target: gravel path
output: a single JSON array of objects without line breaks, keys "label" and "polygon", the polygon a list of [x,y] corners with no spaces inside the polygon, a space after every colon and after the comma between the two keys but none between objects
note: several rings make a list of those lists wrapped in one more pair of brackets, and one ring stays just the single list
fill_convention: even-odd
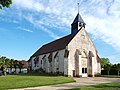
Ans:
[{"label": "gravel path", "polygon": [[111,78],[97,77],[88,77],[86,78],[73,78],[77,81],[73,83],[60,84],[54,85],[45,86],[35,87],[28,88],[16,89],[13,90],[61,90],[70,89],[78,87],[85,85],[94,85],[104,83],[119,82],[120,82],[120,78]]}]

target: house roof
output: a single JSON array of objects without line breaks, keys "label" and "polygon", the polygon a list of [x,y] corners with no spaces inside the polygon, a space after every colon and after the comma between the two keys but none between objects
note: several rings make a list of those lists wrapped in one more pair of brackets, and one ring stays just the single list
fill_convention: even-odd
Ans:
[{"label": "house roof", "polygon": [[48,53],[59,50],[64,49],[72,39],[72,38],[75,36],[71,34],[69,35],[68,35],[62,38],[56,40],[44,45],[31,56],[32,57],[44,54]]},{"label": "house roof", "polygon": [[26,61],[19,61],[23,64],[23,68],[28,68],[28,62]]}]

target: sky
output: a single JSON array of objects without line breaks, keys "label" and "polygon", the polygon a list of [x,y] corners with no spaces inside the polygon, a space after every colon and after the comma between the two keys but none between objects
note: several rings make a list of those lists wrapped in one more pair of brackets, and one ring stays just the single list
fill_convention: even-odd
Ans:
[{"label": "sky", "polygon": [[70,34],[71,30],[71,24],[73,21],[78,12],[78,8],[77,4],[79,1],[79,12],[86,24],[86,30],[96,47],[101,58],[104,57],[109,59],[111,63],[119,63],[120,61],[120,0],[13,0],[13,4],[8,8],[3,8],[0,12],[0,55],[19,60],[28,60],[31,55],[43,45],[57,39],[67,35]]}]

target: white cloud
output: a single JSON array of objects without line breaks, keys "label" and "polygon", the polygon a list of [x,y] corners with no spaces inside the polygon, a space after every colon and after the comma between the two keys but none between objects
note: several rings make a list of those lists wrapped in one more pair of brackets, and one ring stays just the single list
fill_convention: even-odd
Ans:
[{"label": "white cloud", "polygon": [[[86,14],[86,18],[85,18],[87,22],[88,26],[87,28],[88,32],[93,34],[96,38],[100,38],[101,39],[108,44],[115,48],[115,49],[120,51],[120,40],[119,42],[120,37],[119,32],[120,34],[120,29],[119,31],[120,25],[119,26],[120,22],[120,10],[119,12],[120,6],[118,5],[118,1],[117,3],[115,2],[113,2],[108,8],[104,8],[105,6],[100,5],[101,7],[102,8],[97,10],[100,11],[101,9],[104,10],[104,9],[107,10],[109,11],[107,11],[103,13],[103,17],[101,17],[101,14],[100,15],[100,17],[89,15],[88,17]],[[106,7],[108,6],[107,4]],[[99,12],[98,13],[102,13],[100,12]],[[99,7],[99,4],[98,5]],[[109,10],[108,9],[109,7]],[[115,9],[117,10],[114,10]]]},{"label": "white cloud", "polygon": [[[41,30],[45,32],[51,37],[55,39],[62,35],[59,35],[56,33],[61,32],[64,36],[64,34],[68,34],[69,31],[70,33],[70,25],[75,17],[77,13],[77,1],[80,1],[80,13],[83,19],[87,25],[86,24],[86,29],[88,33],[92,34],[94,40],[98,40],[100,39],[106,43],[110,45],[120,52],[120,8],[120,0],[68,0],[70,1],[66,0],[13,0],[13,3],[10,9],[3,9],[0,14],[0,20],[6,22],[13,23],[17,26],[21,26],[23,22],[29,22],[28,25],[29,26],[32,24],[35,28],[39,28],[36,30]],[[33,32],[33,31],[22,27],[18,29],[23,30],[27,32]],[[53,28],[53,31],[50,29]],[[117,56],[113,56],[114,58]]]},{"label": "white cloud", "polygon": [[[83,18],[87,25],[87,31],[93,35],[94,37],[98,39],[99,38],[101,39],[108,44],[109,44],[116,48],[116,49],[120,48],[120,40],[119,42],[120,37],[119,32],[120,34],[120,29],[119,31],[120,25],[119,26],[120,22],[120,1],[118,0],[108,0],[104,1],[98,0],[89,0],[83,1],[85,0],[80,0],[80,13],[81,13]],[[65,0],[48,0],[44,1],[38,0],[13,0],[14,5],[23,9],[23,10],[27,10],[34,13],[31,14],[34,16],[26,16],[26,19],[32,23],[34,24],[37,23],[36,25],[42,25],[48,27],[54,27],[58,28],[65,27],[70,27],[70,25],[72,22],[77,12],[77,0],[76,1],[70,0],[69,2]],[[51,32],[52,33],[51,35],[53,38],[55,34],[53,34],[50,30],[43,30],[46,32],[50,34],[49,32]],[[42,18],[38,17],[40,15],[36,16],[36,14],[42,14],[44,13],[44,16],[42,15]],[[31,19],[35,18],[34,19],[34,20]],[[38,19],[39,18],[41,19]]]},{"label": "white cloud", "polygon": [[[80,11],[81,15],[86,23],[87,24],[86,29],[86,30],[94,36],[94,38],[99,39],[101,39],[108,44],[120,51],[120,40],[119,42],[120,37],[119,32],[120,34],[120,4],[119,6],[120,2],[119,0],[97,0],[80,0]],[[28,17],[27,15],[26,17],[26,21],[27,19],[30,23],[35,24],[40,27],[41,25],[42,27],[43,25],[43,29],[46,28],[46,29],[44,31],[48,33],[51,37],[57,38],[58,36],[49,30],[46,27],[60,28],[66,27],[70,27],[70,25],[72,22],[74,18],[77,13],[77,0],[69,0],[69,2],[66,0],[48,0],[44,1],[38,0],[13,0],[14,5],[28,11],[28,12],[32,12],[33,15]],[[46,26],[44,28],[45,24]]]},{"label": "white cloud", "polygon": [[26,9],[33,10],[40,11],[44,10],[44,6],[36,0],[13,0],[13,4],[17,5],[19,7],[23,7],[21,8]]},{"label": "white cloud", "polygon": [[38,20],[31,15],[27,15],[29,16],[24,16],[25,19],[35,26],[41,28],[40,30],[41,30],[49,34],[52,38],[57,39],[60,37],[58,36],[51,31],[49,30],[45,27],[44,27],[43,23],[44,25],[44,23]]},{"label": "white cloud", "polygon": [[17,29],[21,30],[32,33],[34,31],[21,27],[17,27]]},{"label": "white cloud", "polygon": [[29,32],[33,32],[33,31],[26,29],[22,29],[25,31]]}]

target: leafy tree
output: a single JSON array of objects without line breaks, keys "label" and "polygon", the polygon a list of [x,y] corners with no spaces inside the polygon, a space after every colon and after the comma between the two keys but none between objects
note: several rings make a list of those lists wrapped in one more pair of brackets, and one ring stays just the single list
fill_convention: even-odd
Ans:
[{"label": "leafy tree", "polygon": [[104,64],[104,69],[108,71],[107,72],[108,76],[112,65],[113,64],[106,64],[105,66]]},{"label": "leafy tree", "polygon": [[10,61],[9,66],[11,70],[10,70],[12,74],[12,69],[14,66],[14,59],[10,59]]},{"label": "leafy tree", "polygon": [[21,73],[21,69],[22,69],[24,64],[20,61],[19,60],[18,66],[20,70],[20,74]]},{"label": "leafy tree", "polygon": [[120,67],[120,63],[116,64],[115,63],[112,67],[117,70],[118,75],[119,77]]},{"label": "leafy tree", "polygon": [[3,57],[4,56],[0,57],[0,68],[2,68],[2,72],[3,71],[5,76],[6,76],[7,68],[9,65],[9,58]]},{"label": "leafy tree", "polygon": [[118,72],[118,76],[119,76],[120,68],[120,63],[118,63],[116,67],[116,68]]},{"label": "leafy tree", "polygon": [[12,0],[0,0],[0,8],[1,10],[4,6],[5,7],[9,8],[10,6],[11,3],[12,5]]},{"label": "leafy tree", "polygon": [[0,58],[0,68],[2,68],[4,61],[4,59],[2,59],[1,55]]},{"label": "leafy tree", "polygon": [[103,69],[105,65],[110,64],[109,59],[107,58],[101,58],[101,66]]},{"label": "leafy tree", "polygon": [[9,67],[10,59],[8,58],[5,59],[4,68],[4,73],[5,77],[7,73],[7,68]]},{"label": "leafy tree", "polygon": [[16,72],[16,70],[18,66],[18,61],[16,59],[14,62],[15,74]]}]

